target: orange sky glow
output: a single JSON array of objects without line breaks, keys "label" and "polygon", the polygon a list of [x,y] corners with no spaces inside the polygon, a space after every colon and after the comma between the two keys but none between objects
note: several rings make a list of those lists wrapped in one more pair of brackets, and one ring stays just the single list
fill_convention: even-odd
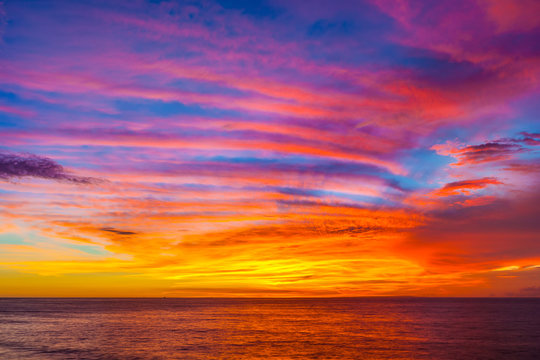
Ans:
[{"label": "orange sky glow", "polygon": [[538,2],[486,0],[429,2],[370,0],[355,2],[315,2],[308,9],[303,1],[274,1],[271,6],[252,7],[227,1],[180,2],[139,0],[111,2],[0,2],[0,296],[140,297],[524,296],[540,296],[540,62]]}]

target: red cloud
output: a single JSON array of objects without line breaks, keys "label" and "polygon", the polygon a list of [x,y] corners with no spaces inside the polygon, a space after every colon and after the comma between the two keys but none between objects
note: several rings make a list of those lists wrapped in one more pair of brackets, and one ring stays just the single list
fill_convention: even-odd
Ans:
[{"label": "red cloud", "polygon": [[526,174],[531,174],[540,173],[540,161],[539,161],[535,159],[534,160],[524,161],[512,163],[505,167],[505,170],[510,171],[518,172]]},{"label": "red cloud", "polygon": [[540,134],[533,133],[521,132],[522,138],[507,138],[490,141],[479,145],[469,145],[464,147],[460,147],[455,144],[449,143],[435,145],[431,148],[441,155],[448,156],[452,156],[458,159],[457,163],[451,164],[457,166],[481,164],[491,162],[513,159],[519,154],[531,151],[531,147],[540,145]]},{"label": "red cloud", "polygon": [[487,178],[460,181],[452,182],[447,184],[436,193],[437,195],[441,196],[445,196],[456,195],[460,193],[465,194],[470,194],[471,190],[482,189],[489,185],[499,185],[503,183],[494,178],[485,177]]},{"label": "red cloud", "polygon": [[455,165],[477,164],[482,163],[504,160],[511,158],[514,154],[526,151],[522,146],[512,143],[489,142],[481,145],[473,145],[460,149],[454,151],[453,154],[460,160]]}]

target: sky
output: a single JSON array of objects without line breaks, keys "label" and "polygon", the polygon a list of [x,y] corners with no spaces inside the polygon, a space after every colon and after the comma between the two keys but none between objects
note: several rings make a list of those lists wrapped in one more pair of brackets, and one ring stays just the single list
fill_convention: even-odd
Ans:
[{"label": "sky", "polygon": [[540,2],[533,0],[354,1],[292,0],[260,1],[235,0],[201,1],[48,1],[0,0],[0,296],[292,297],[349,296],[540,296],[540,18]]}]

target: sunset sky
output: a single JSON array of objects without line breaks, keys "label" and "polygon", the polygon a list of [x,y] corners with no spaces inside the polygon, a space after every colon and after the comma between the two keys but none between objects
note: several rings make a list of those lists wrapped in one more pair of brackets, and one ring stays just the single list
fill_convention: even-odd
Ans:
[{"label": "sunset sky", "polygon": [[0,0],[0,296],[360,296],[383,295],[447,296],[540,296],[540,1],[480,0],[412,1],[402,0],[330,1],[315,0],[237,1],[36,1]]}]

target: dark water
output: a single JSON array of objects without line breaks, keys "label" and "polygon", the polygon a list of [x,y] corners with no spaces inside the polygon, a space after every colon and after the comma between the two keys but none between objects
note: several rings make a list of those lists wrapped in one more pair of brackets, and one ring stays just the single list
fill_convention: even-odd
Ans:
[{"label": "dark water", "polygon": [[540,359],[540,299],[489,299],[343,298],[339,299],[0,299],[0,359],[271,359]]}]

